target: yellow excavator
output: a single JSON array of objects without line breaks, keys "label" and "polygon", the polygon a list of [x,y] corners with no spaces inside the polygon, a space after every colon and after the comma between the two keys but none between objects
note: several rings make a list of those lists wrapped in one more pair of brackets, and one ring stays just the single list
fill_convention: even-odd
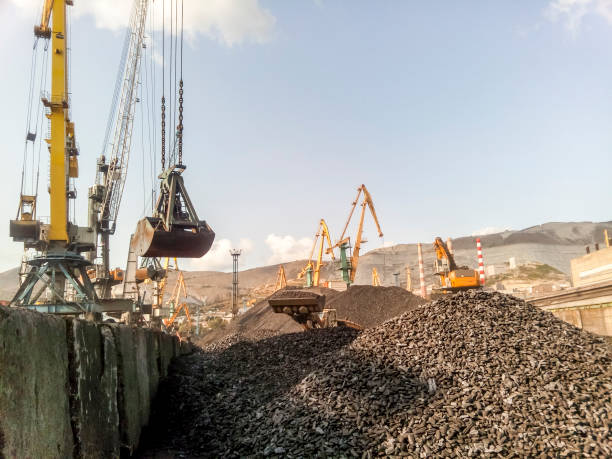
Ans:
[{"label": "yellow excavator", "polygon": [[446,243],[440,237],[436,237],[433,245],[436,252],[435,269],[435,274],[440,278],[440,287],[434,289],[434,293],[454,293],[462,290],[475,289],[481,288],[478,271],[465,266],[458,267],[453,256]]},{"label": "yellow excavator", "polygon": [[[319,287],[320,273],[321,268],[324,264],[322,261],[324,245],[326,241],[328,246],[326,253],[330,254],[332,260],[335,260],[330,236],[328,227],[324,219],[321,219],[315,235],[314,241],[307,264],[298,275],[300,279],[306,276],[306,287]],[[315,265],[313,258],[320,237],[320,242],[317,254],[317,259]]]}]

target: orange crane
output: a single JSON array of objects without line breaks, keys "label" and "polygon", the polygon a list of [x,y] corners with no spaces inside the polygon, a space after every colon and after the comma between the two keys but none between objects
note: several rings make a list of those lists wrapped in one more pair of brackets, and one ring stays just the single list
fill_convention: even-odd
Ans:
[{"label": "orange crane", "polygon": [[285,270],[283,265],[280,265],[279,268],[275,285],[275,291],[277,291],[281,289],[286,287],[287,285]]},{"label": "orange crane", "polygon": [[379,276],[376,268],[374,268],[376,267],[372,268],[372,286],[381,286],[381,284]]},{"label": "orange crane", "polygon": [[[327,242],[328,248],[325,252],[331,255],[331,259],[335,261],[331,239],[327,225],[324,219],[321,219],[315,235],[314,242],[310,253],[309,260],[307,264],[298,275],[298,278],[302,278],[306,275],[306,287],[319,286],[320,270],[323,265],[322,259],[325,242]],[[313,256],[320,237],[320,244],[318,250],[316,266],[314,263]]]},{"label": "orange crane", "polygon": [[187,294],[186,285],[184,279],[183,272],[178,269],[178,277],[171,296],[169,300],[166,302],[174,311],[171,317],[167,319],[163,319],[163,323],[169,330],[173,325],[180,312],[184,310],[188,322],[191,323],[191,318],[188,306],[186,302]]},{"label": "orange crane", "polygon": [[[344,280],[350,285],[354,282],[359,260],[361,244],[367,242],[362,238],[363,234],[363,226],[367,207],[369,208],[377,228],[379,238],[384,236],[383,235],[374,206],[372,198],[364,183],[357,190],[357,195],[352,205],[349,215],[342,233],[337,243],[327,251],[332,252],[334,248],[339,247],[341,251],[341,257]],[[361,210],[354,249],[350,261],[346,257],[346,249],[350,247],[350,237],[345,237],[347,230],[356,207],[362,194],[363,194],[363,200],[360,205]]]}]

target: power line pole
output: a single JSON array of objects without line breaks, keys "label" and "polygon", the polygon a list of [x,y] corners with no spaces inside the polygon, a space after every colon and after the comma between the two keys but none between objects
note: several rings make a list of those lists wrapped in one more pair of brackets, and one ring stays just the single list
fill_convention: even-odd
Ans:
[{"label": "power line pole", "polygon": [[230,253],[233,259],[233,269],[232,292],[232,316],[236,317],[238,310],[238,259],[241,254],[241,249],[231,249]]}]

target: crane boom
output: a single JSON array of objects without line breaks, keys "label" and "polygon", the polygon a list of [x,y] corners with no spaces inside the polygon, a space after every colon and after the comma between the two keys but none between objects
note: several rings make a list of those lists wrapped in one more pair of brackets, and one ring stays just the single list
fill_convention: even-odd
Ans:
[{"label": "crane boom", "polygon": [[96,248],[89,255],[90,261],[94,261],[100,248],[102,262],[97,268],[96,283],[99,287],[99,292],[109,292],[104,286],[107,282],[109,267],[109,236],[115,232],[117,220],[127,174],[130,154],[135,106],[138,101],[137,94],[142,50],[144,46],[144,36],[149,0],[134,0],[130,17],[129,26],[126,32],[114,93],[108,120],[102,153],[97,161],[96,184],[89,189],[89,226],[96,234]]},{"label": "crane boom", "polygon": [[137,98],[137,87],[140,70],[141,55],[143,47],[144,33],[149,0],[134,0],[117,82],[116,91],[121,80],[121,88],[118,108],[114,102],[109,117],[109,126],[114,122],[114,130],[109,144],[109,131],[107,127],[107,134],[103,148],[102,158],[108,158],[106,170],[99,170],[97,176],[97,184],[103,185],[103,196],[99,218],[101,231],[113,234],[116,227],[116,223],[127,174],[131,144],[134,115]]},{"label": "crane boom", "polygon": [[[322,259],[324,246],[327,241],[328,248],[325,252],[331,255],[332,260],[335,260],[331,239],[328,227],[324,219],[321,219],[319,223],[307,264],[298,275],[298,278],[302,278],[307,272],[309,270],[313,273],[312,286],[319,286],[320,270],[323,265]],[[317,255],[317,261],[315,266],[313,258],[319,239],[320,237],[320,243]]]}]

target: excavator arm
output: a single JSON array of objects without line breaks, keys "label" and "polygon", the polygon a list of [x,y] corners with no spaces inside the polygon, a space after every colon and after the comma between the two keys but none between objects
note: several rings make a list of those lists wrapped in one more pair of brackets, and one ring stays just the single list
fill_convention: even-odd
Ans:
[{"label": "excavator arm", "polygon": [[453,256],[448,248],[448,247],[440,237],[436,237],[434,244],[434,248],[436,251],[436,255],[438,260],[446,259],[448,261],[449,271],[453,271],[459,268],[458,267],[455,261]]}]

